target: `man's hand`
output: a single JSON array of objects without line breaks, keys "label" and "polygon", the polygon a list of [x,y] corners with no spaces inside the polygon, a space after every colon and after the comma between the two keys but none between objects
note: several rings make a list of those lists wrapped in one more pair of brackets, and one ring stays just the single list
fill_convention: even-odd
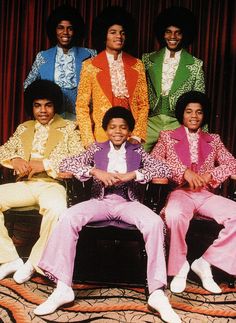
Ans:
[{"label": "man's hand", "polygon": [[188,182],[190,190],[199,190],[205,186],[206,186],[208,182],[207,181],[208,178],[209,177],[200,175],[189,169],[187,169],[184,174],[184,179]]},{"label": "man's hand", "polygon": [[29,176],[28,174],[28,179],[32,178],[33,175],[45,171],[44,166],[42,161],[32,160],[29,163],[30,169]]},{"label": "man's hand", "polygon": [[136,174],[133,170],[133,172],[129,172],[124,174],[120,173],[117,173],[116,175],[119,180],[124,183],[127,182],[134,180],[136,178]]},{"label": "man's hand", "polygon": [[69,172],[59,172],[58,174],[58,178],[62,179],[66,179],[74,177],[73,176],[73,174]]},{"label": "man's hand", "polygon": [[23,177],[28,175],[31,169],[29,164],[28,161],[27,161],[23,159],[18,157],[11,160],[11,164],[17,175],[19,175],[19,177]]},{"label": "man's hand", "polygon": [[110,173],[99,169],[93,168],[90,172],[90,174],[99,180],[102,181],[105,186],[105,187],[112,186],[120,182],[120,180],[117,175],[119,174],[115,173]]},{"label": "man's hand", "polygon": [[140,142],[138,140],[131,137],[127,140],[132,144],[140,144]]},{"label": "man's hand", "polygon": [[209,184],[209,183],[212,179],[212,175],[208,173],[205,173],[200,176],[204,179],[205,182],[205,185]]}]

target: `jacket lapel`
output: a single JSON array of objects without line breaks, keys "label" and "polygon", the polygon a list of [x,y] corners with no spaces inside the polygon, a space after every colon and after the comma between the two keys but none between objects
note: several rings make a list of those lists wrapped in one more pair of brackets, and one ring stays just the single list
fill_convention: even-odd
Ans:
[{"label": "jacket lapel", "polygon": [[25,159],[28,160],[30,159],[30,157],[32,149],[32,144],[34,136],[35,126],[35,122],[34,120],[30,120],[29,122],[28,120],[26,127],[27,127],[26,131],[25,131],[21,134],[21,138],[23,145]]},{"label": "jacket lapel", "polygon": [[92,61],[92,64],[96,67],[100,69],[100,70],[97,74],[97,80],[104,93],[112,105],[112,88],[111,84],[109,67],[107,58],[106,53],[107,52],[103,51],[97,55]]},{"label": "jacket lapel", "polygon": [[177,140],[177,143],[174,144],[174,148],[177,155],[183,164],[190,168],[191,164],[191,161],[189,148],[189,144],[184,126],[182,126],[178,128],[171,133],[171,138],[174,138],[172,139]]},{"label": "jacket lapel", "polygon": [[141,164],[141,155],[134,151],[141,145],[137,144],[138,145],[131,144],[128,142],[126,142],[126,158],[127,168],[127,172],[130,172],[139,169]]},{"label": "jacket lapel", "polygon": [[[181,126],[172,132],[171,137],[172,138],[178,141],[174,146],[175,151],[177,155],[183,164],[190,168],[191,166],[191,159],[190,155],[189,144],[184,126]],[[201,166],[202,166],[210,153],[211,153],[212,149],[211,145],[209,143],[213,140],[210,134],[201,131],[201,129],[199,134],[198,153],[198,160],[197,169],[199,170]]]},{"label": "jacket lapel", "polygon": [[55,113],[54,119],[49,129],[49,134],[45,149],[45,157],[48,158],[51,152],[59,142],[63,140],[63,134],[59,129],[66,126],[66,121],[60,117],[56,114]]},{"label": "jacket lapel", "polygon": [[106,171],[107,171],[108,163],[108,155],[110,148],[110,146],[109,141],[108,141],[101,143],[97,143],[97,145],[102,149],[100,150],[95,152],[94,159],[95,164],[96,168]]},{"label": "jacket lapel", "polygon": [[193,64],[194,62],[192,55],[189,54],[186,50],[182,49],[179,65],[176,72],[170,92],[170,94],[173,93],[182,86],[183,83],[187,82],[187,81],[190,76],[190,70],[186,67],[189,65]]},{"label": "jacket lapel", "polygon": [[138,73],[134,68],[133,70],[133,65],[135,65],[137,61],[137,59],[131,56],[124,52],[122,52],[122,61],[123,59],[125,77],[129,95],[130,97],[131,102],[132,100],[133,94],[137,83],[138,77]]},{"label": "jacket lapel", "polygon": [[57,50],[57,46],[55,46],[46,51],[42,54],[45,59],[50,63],[48,64],[44,64],[40,65],[41,74],[45,79],[50,80],[54,82],[54,76],[55,62]]},{"label": "jacket lapel", "polygon": [[200,131],[199,138],[199,144],[198,161],[198,170],[205,162],[205,161],[210,153],[212,152],[212,147],[209,143],[213,140],[211,136],[208,133]]},{"label": "jacket lapel", "polygon": [[153,64],[147,69],[147,71],[150,77],[151,82],[153,86],[153,88],[156,92],[156,96],[159,97],[161,94],[161,85],[162,71],[163,59],[164,61],[165,47],[158,52],[155,52],[151,54],[150,55],[150,60]]},{"label": "jacket lapel", "polygon": [[[126,155],[127,171],[129,172],[135,170],[137,170],[140,166],[141,162],[141,158],[140,154],[136,153],[135,150],[136,149],[141,145],[135,145],[131,144],[127,141],[125,147],[126,149]],[[97,168],[107,171],[108,163],[108,154],[110,150],[110,145],[109,141],[108,141],[101,143],[97,143],[97,145],[102,149],[95,153],[94,158],[95,164]]]}]

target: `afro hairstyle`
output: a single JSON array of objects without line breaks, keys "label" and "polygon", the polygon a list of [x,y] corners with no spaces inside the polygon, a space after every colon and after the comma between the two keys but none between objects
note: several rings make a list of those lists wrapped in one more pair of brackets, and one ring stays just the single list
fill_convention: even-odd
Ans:
[{"label": "afro hairstyle", "polygon": [[54,105],[54,113],[60,113],[62,112],[63,100],[63,95],[61,90],[59,86],[53,82],[48,80],[44,80],[38,79],[40,80],[36,80],[29,85],[26,89],[24,93],[25,110],[28,116],[33,117],[33,104],[34,100],[41,99],[46,99],[51,101]]},{"label": "afro hairstyle", "polygon": [[193,14],[189,9],[182,7],[170,7],[161,12],[157,17],[154,24],[154,31],[155,35],[161,46],[165,46],[164,34],[167,27],[172,26],[177,27],[181,29],[183,35],[182,44],[183,47],[187,47],[190,43],[191,44],[196,34],[196,22],[195,18]]},{"label": "afro hairstyle", "polygon": [[107,30],[112,26],[116,24],[122,26],[126,34],[126,38],[124,48],[126,50],[130,50],[134,43],[133,39],[135,36],[134,30],[135,26],[135,22],[130,13],[129,13],[122,8],[118,6],[111,6],[106,8],[94,19],[92,29],[92,40],[93,46],[99,53],[106,48]]},{"label": "afro hairstyle", "polygon": [[73,27],[74,33],[73,39],[71,44],[72,46],[81,44],[82,40],[84,39],[85,33],[85,24],[83,19],[78,10],[68,5],[64,5],[57,7],[50,15],[47,20],[46,27],[47,34],[50,41],[53,46],[57,45],[56,29],[57,25],[63,20],[70,21]]},{"label": "afro hairstyle", "polygon": [[188,104],[193,103],[198,103],[201,105],[203,113],[203,121],[201,126],[203,126],[209,123],[210,113],[210,102],[208,98],[204,93],[197,91],[190,91],[183,94],[178,98],[175,109],[175,115],[177,119],[180,124],[183,124],[183,119],[184,111]]},{"label": "afro hairstyle", "polygon": [[108,110],[106,112],[103,118],[102,123],[102,127],[106,132],[109,123],[111,119],[116,118],[120,118],[124,119],[127,123],[130,131],[132,132],[134,128],[135,124],[135,121],[131,111],[126,108],[119,106],[116,106],[112,107]]}]

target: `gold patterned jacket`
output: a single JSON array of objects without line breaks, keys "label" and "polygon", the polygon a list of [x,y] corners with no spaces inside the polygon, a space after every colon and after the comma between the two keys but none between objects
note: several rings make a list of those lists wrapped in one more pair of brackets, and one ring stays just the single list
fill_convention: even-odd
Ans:
[{"label": "gold patterned jacket", "polygon": [[[44,158],[49,160],[52,170],[48,171],[47,172],[46,176],[52,177],[56,177],[57,173],[59,170],[59,165],[62,159],[66,157],[76,155],[82,152],[84,149],[82,145],[79,131],[76,128],[75,122],[63,119],[59,115],[55,114],[53,121],[49,126],[49,134],[44,153]],[[4,145],[0,146],[0,164],[11,169],[10,160],[15,157],[19,157],[29,162],[31,154],[36,120],[30,120],[19,125],[14,133]],[[32,179],[39,177],[37,174]]]},{"label": "gold patterned jacket", "polygon": [[[87,146],[95,141],[102,142],[106,141],[107,137],[102,127],[102,119],[106,111],[113,105],[112,86],[111,84],[109,67],[105,51],[103,51],[97,55],[97,56],[87,60],[83,63],[77,97],[76,108],[77,121],[81,132],[81,136],[83,145]],[[146,138],[147,118],[149,109],[146,79],[143,64],[140,60],[123,52],[122,57],[124,68],[126,81],[129,94],[129,106],[135,120],[135,128],[132,135],[141,138],[144,142]]]}]

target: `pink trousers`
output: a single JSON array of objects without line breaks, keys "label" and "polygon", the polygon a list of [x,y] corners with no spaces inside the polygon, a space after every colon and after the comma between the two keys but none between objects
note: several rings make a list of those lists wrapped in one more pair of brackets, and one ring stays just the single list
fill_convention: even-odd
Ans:
[{"label": "pink trousers", "polygon": [[208,249],[203,253],[203,258],[211,264],[219,268],[232,275],[236,275],[236,203],[226,198],[214,194],[206,190],[202,190],[198,192],[180,190],[176,190],[171,193],[166,207],[165,214],[166,222],[170,232],[170,244],[168,264],[168,275],[174,276],[178,273],[186,259],[187,251],[187,247],[185,239],[189,226],[190,221],[196,213],[203,215],[214,220],[218,223],[223,225],[224,227],[220,232],[218,237]]},{"label": "pink trousers", "polygon": [[79,233],[83,227],[89,222],[107,220],[121,220],[129,224],[133,224],[139,229],[143,236],[145,242],[145,246],[147,254],[147,278],[150,293],[166,284],[166,268],[164,248],[164,243],[163,222],[160,217],[147,207],[136,201],[128,201],[117,195],[113,194],[106,197],[102,200],[93,199],[77,204],[66,210],[56,226],[48,242],[47,246],[41,259],[39,265],[46,273],[50,278],[50,274],[56,280],[60,280],[70,286],[72,282],[77,241],[79,237]]}]

